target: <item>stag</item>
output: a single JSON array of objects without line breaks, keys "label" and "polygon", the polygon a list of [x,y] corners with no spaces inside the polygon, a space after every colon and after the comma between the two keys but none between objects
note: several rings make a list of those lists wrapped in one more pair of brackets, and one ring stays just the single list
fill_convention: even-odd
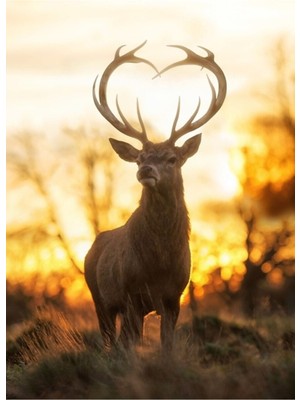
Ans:
[{"label": "stag", "polygon": [[[190,226],[188,213],[185,203],[181,168],[188,158],[197,153],[201,140],[201,133],[189,138],[181,147],[175,145],[176,141],[185,134],[199,128],[211,119],[221,107],[226,95],[226,81],[223,71],[215,62],[213,53],[206,49],[207,56],[201,56],[182,46],[174,46],[186,52],[186,58],[167,67],[159,73],[153,63],[134,55],[145,43],[121,56],[121,46],[117,51],[114,59],[106,68],[100,80],[98,96],[96,88],[97,76],[93,86],[93,97],[95,105],[104,118],[125,135],[140,141],[142,145],[141,151],[126,142],[109,139],[113,149],[123,160],[136,163],[138,167],[137,178],[143,187],[139,206],[124,225],[118,228],[100,233],[96,238],[85,259],[85,278],[93,298],[101,332],[105,346],[110,347],[116,343],[116,318],[118,314],[121,318],[119,341],[125,346],[137,343],[142,338],[144,317],[154,310],[161,318],[160,336],[163,349],[172,349],[174,332],[180,308],[180,297],[189,280],[191,262],[189,244],[189,236]],[[180,99],[169,139],[161,143],[153,143],[148,139],[137,100],[137,113],[140,126],[139,130],[133,127],[124,116],[116,99],[116,105],[120,118],[116,117],[109,108],[107,100],[107,84],[112,73],[124,63],[145,63],[155,70],[157,77],[172,68],[187,64],[199,66],[212,72],[218,80],[218,93],[207,75],[212,94],[210,105],[204,115],[195,120],[200,107],[200,98],[193,114],[181,128],[177,128],[180,109]]]}]

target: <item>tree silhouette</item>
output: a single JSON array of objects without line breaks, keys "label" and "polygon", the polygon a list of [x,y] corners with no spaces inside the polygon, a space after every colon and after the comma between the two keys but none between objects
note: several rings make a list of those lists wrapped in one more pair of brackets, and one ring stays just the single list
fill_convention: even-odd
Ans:
[{"label": "tree silhouette", "polygon": [[[107,229],[109,214],[109,209],[114,196],[114,185],[116,173],[116,162],[112,155],[106,139],[102,137],[96,129],[79,127],[75,129],[66,129],[62,132],[59,142],[51,141],[45,135],[24,131],[9,137],[7,151],[8,181],[11,189],[18,190],[23,187],[30,187],[31,200],[27,199],[22,210],[18,210],[21,220],[25,219],[20,216],[28,215],[23,222],[8,227],[7,233],[8,243],[8,253],[19,253],[22,247],[24,257],[27,245],[28,253],[39,246],[51,248],[50,241],[55,242],[64,252],[67,260],[75,271],[82,273],[82,265],[77,259],[74,252],[74,242],[64,227],[64,213],[69,211],[62,208],[63,196],[67,195],[77,201],[79,213],[85,214],[86,224],[91,227],[92,236],[97,235],[101,229]],[[58,195],[54,192],[63,188],[65,193]],[[15,245],[22,242],[21,248]],[[55,149],[50,147],[54,143]],[[101,175],[100,182],[97,175]]]},{"label": "tree silhouette", "polygon": [[[7,158],[8,166],[14,174],[15,179],[23,181],[26,180],[33,186],[37,194],[43,200],[45,207],[45,226],[36,225],[35,228],[41,232],[46,230],[44,226],[51,227],[52,236],[56,239],[64,250],[68,259],[71,264],[77,271],[81,272],[81,269],[73,255],[70,244],[63,231],[61,223],[57,213],[57,209],[50,192],[47,180],[52,174],[55,168],[53,165],[47,170],[48,177],[46,175],[38,156],[38,140],[37,136],[27,131],[26,130],[13,138],[14,144],[11,150],[8,151]],[[13,151],[17,148],[17,152]]]},{"label": "tree silhouette", "polygon": [[[295,174],[294,161],[295,139],[294,86],[294,73],[293,64],[285,42],[281,39],[275,45],[271,52],[271,58],[273,69],[272,80],[255,93],[255,101],[263,99],[262,105],[263,113],[253,116],[238,129],[238,146],[231,151],[232,168],[240,183],[241,193],[236,199],[232,211],[224,203],[208,204],[206,209],[212,213],[211,222],[220,221],[230,214],[232,222],[226,229],[241,230],[233,216],[239,216],[243,226],[244,243],[236,244],[245,247],[247,256],[243,262],[245,267],[242,276],[233,272],[235,267],[231,265],[231,277],[224,279],[224,269],[218,263],[220,249],[231,244],[224,236],[224,231],[215,237],[214,243],[210,245],[210,250],[215,257],[216,263],[208,278],[204,279],[201,303],[202,309],[210,309],[216,311],[215,306],[232,309],[241,309],[248,315],[253,316],[256,312],[277,310],[281,308],[288,312],[294,312],[294,216],[295,194]],[[190,308],[197,314],[196,290],[198,282],[191,282],[189,289]],[[204,245],[205,237],[200,240],[199,246]],[[236,250],[231,247],[231,252]]]},{"label": "tree silhouette", "polygon": [[[239,150],[243,160],[243,168],[236,172],[243,190],[242,195],[237,202],[237,209],[246,226],[247,236],[245,244],[248,256],[245,262],[246,271],[240,292],[244,310],[249,314],[253,314],[265,295],[272,303],[272,296],[276,297],[270,286],[271,277],[277,275],[277,295],[279,290],[289,290],[292,295],[294,261],[294,257],[292,253],[294,233],[295,177],[294,159],[295,141],[294,84],[294,74],[293,65],[290,61],[284,41],[282,39],[277,42],[272,54],[274,69],[274,81],[271,87],[266,88],[270,112],[256,116],[247,125],[250,132],[250,138]],[[271,234],[267,229],[262,227],[262,220],[272,223],[277,222]],[[279,256],[283,249],[288,249],[285,257]],[[258,236],[263,237],[263,244],[256,241]],[[288,306],[292,308],[290,301]],[[281,301],[277,296],[278,303]]]},{"label": "tree silhouette", "polygon": [[[113,200],[117,159],[114,158],[108,141],[106,136],[101,135],[98,129],[92,128],[88,129],[82,126],[75,128],[68,128],[64,129],[64,133],[71,139],[71,146],[69,150],[78,159],[78,173],[81,179],[77,180],[77,192],[81,192],[80,201],[85,211],[87,220],[92,228],[94,235],[97,235],[101,230],[106,229],[109,224],[108,216]],[[102,179],[101,185],[98,181],[100,175]]]}]

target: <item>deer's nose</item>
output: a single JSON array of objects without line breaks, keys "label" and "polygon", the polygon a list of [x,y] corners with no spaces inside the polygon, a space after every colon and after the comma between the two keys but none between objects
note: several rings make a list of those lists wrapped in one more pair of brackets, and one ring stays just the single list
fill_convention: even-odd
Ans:
[{"label": "deer's nose", "polygon": [[159,175],[157,170],[155,167],[148,165],[144,165],[139,168],[139,169],[137,173],[137,178],[139,182],[145,186],[154,187],[159,180]]},{"label": "deer's nose", "polygon": [[140,167],[138,171],[138,176],[141,178],[146,178],[152,175],[153,175],[154,170],[151,166],[147,165],[143,165],[145,166]]}]

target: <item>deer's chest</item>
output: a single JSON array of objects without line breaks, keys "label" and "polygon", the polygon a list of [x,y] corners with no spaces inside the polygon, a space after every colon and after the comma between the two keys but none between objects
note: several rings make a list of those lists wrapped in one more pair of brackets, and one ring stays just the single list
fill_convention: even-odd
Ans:
[{"label": "deer's chest", "polygon": [[178,267],[182,268],[184,263],[186,263],[187,253],[189,253],[189,247],[188,242],[183,239],[182,241],[178,240],[171,241],[168,237],[164,237],[166,238],[150,239],[147,244],[142,250],[140,259],[141,263],[148,267],[154,270],[158,270],[162,271],[171,269],[172,271],[178,264]]},{"label": "deer's chest", "polygon": [[128,266],[134,274],[131,276],[129,284],[132,286],[162,287],[161,288],[168,286],[170,281],[177,287],[185,286],[189,277],[190,269],[190,253],[188,243],[178,243],[175,245],[166,240],[165,242],[161,241],[151,241],[144,250],[135,253],[135,269]]}]

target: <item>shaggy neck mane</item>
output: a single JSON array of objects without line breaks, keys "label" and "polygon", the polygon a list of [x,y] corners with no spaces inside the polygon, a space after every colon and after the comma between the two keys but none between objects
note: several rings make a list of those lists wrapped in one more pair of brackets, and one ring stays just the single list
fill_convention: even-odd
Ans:
[{"label": "shaggy neck mane", "polygon": [[164,190],[157,190],[145,187],[143,190],[140,202],[140,206],[133,215],[133,223],[136,222],[139,226],[139,231],[143,230],[147,232],[158,236],[161,238],[165,236],[175,236],[180,240],[188,238],[190,227],[188,214],[184,199],[184,193],[182,179],[179,184],[169,187]]}]

